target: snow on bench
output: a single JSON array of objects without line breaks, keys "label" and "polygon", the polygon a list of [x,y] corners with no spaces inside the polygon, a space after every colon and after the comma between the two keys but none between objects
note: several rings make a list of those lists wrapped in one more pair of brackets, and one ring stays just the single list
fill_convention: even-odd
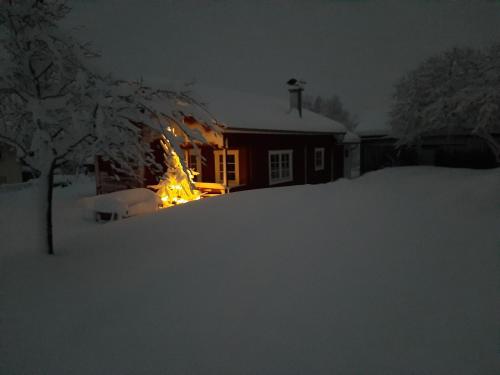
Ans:
[{"label": "snow on bench", "polygon": [[161,205],[161,200],[153,191],[143,188],[138,188],[119,191],[90,198],[87,199],[87,208],[93,211],[96,221],[106,220],[116,220],[128,217],[156,212]]}]

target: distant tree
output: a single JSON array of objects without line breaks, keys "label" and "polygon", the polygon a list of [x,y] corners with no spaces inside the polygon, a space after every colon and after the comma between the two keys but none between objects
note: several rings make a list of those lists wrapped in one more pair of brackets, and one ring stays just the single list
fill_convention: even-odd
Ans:
[{"label": "distant tree", "polygon": [[396,85],[390,117],[393,134],[399,138],[398,146],[415,143],[423,136],[438,132],[449,132],[461,131],[477,135],[486,141],[496,158],[500,163],[500,142],[493,134],[500,135],[500,45],[484,51],[467,48],[454,48],[424,61],[414,70],[405,75]]},{"label": "distant tree", "polygon": [[315,98],[308,96],[305,97],[304,102],[304,107],[316,113],[321,114],[331,119],[339,122],[346,126],[349,130],[353,130],[358,124],[356,118],[345,109],[340,99],[337,95],[334,95],[329,98],[324,98],[320,96],[316,96]]},{"label": "distant tree", "polygon": [[[156,164],[149,145],[143,138],[144,124],[161,131],[166,138],[166,151],[167,163],[176,153],[181,155],[180,145],[186,138],[202,140],[201,134],[192,131],[182,123],[182,115],[187,106],[197,104],[186,95],[146,87],[140,82],[113,81],[110,77],[100,77],[89,68],[89,59],[97,57],[87,44],[82,44],[60,29],[57,24],[71,11],[63,0],[3,0],[0,4],[0,125],[0,141],[15,147],[21,160],[40,174],[38,181],[40,194],[42,233],[46,250],[50,254],[54,253],[52,222],[52,203],[54,174],[56,169],[68,162],[98,153],[112,162],[117,173],[137,174],[138,167]],[[172,128],[172,123],[176,124],[176,133]],[[182,168],[187,168],[181,159]]]}]

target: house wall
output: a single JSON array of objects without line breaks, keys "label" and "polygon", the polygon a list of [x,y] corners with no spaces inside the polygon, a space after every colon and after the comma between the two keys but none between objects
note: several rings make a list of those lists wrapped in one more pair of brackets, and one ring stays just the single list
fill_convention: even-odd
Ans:
[{"label": "house wall", "polygon": [[135,178],[122,173],[117,173],[112,166],[112,162],[104,160],[101,156],[97,156],[95,164],[96,194],[105,194],[117,191],[145,186]]},{"label": "house wall", "polygon": [[[327,182],[342,176],[343,159],[335,160],[343,156],[342,146],[336,144],[335,138],[331,135],[311,135],[265,134],[231,133],[225,135],[229,149],[239,149],[240,169],[240,187],[232,189],[231,191],[299,184],[311,184]],[[269,154],[270,150],[293,150],[293,181],[270,185],[269,180]],[[318,171],[314,170],[314,148],[325,148],[324,168]],[[213,155],[211,161],[207,156],[207,176],[213,176],[208,170],[214,168]]]},{"label": "house wall", "polygon": [[339,144],[335,144],[333,150],[333,180],[335,180],[344,177],[344,145]]},{"label": "house wall", "polygon": [[[300,184],[312,184],[328,182],[343,176],[344,166],[344,150],[343,145],[337,143],[333,135],[307,135],[230,133],[224,135],[229,150],[238,150],[239,162],[239,185],[230,189],[233,191]],[[162,174],[161,172],[153,172],[147,168],[144,169],[142,183],[128,176],[122,175],[116,178],[110,163],[98,157],[96,161],[96,173],[97,193],[102,194],[125,189],[151,185],[155,185]],[[293,181],[270,185],[269,176],[269,153],[273,150],[293,150]],[[202,159],[201,182],[216,182],[214,151],[222,149],[217,145],[202,145],[201,150]],[[324,168],[320,170],[314,170],[314,154],[315,148],[324,148]],[[150,145],[155,151],[156,162],[163,165],[163,150],[157,140]]]},{"label": "house wall", "polygon": [[[166,172],[164,168],[160,170],[154,170],[149,167],[138,167],[137,174],[141,178],[139,179],[124,173],[117,173],[112,166],[112,162],[104,160],[101,156],[97,156],[95,162],[96,190],[96,194],[105,194],[122,190],[149,186],[157,184],[162,176]],[[151,140],[150,146],[153,151],[154,158],[159,167],[164,167],[164,151],[159,139]]]},{"label": "house wall", "polygon": [[157,163],[160,170],[154,170],[151,168],[144,168],[143,179],[144,186],[155,185],[159,183],[160,179],[166,171],[165,164],[165,152],[161,143],[160,139],[154,139],[150,144],[150,146],[153,151],[154,158],[156,163]]},{"label": "house wall", "polygon": [[16,155],[16,150],[4,144],[0,144],[0,184],[9,183],[18,183],[22,182],[22,167],[21,163],[17,160]]},{"label": "house wall", "polygon": [[205,182],[215,182],[215,169],[214,152],[215,148],[211,146],[205,145],[202,148],[201,153],[203,158],[202,163],[202,173],[201,180]]}]

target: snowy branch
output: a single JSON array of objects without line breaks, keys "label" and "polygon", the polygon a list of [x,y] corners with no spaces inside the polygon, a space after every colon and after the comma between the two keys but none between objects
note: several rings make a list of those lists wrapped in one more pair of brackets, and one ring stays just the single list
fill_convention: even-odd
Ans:
[{"label": "snowy branch", "polygon": [[27,103],[28,101],[28,99],[23,95],[15,88],[11,88],[13,87],[9,88],[0,88],[0,94],[5,94],[10,95],[8,94],[13,94],[20,98],[23,102]]},{"label": "snowy branch", "polygon": [[28,153],[28,152],[21,143],[18,142],[11,138],[4,135],[0,134],[0,140],[2,140],[2,142],[14,147],[18,150],[22,152],[21,158],[29,154]]},{"label": "snowy branch", "polygon": [[86,143],[86,142],[89,144],[97,138],[94,135],[90,134],[86,134],[69,146],[66,150],[66,151],[61,154],[56,156],[55,160],[59,162],[62,160],[64,160],[80,146]]},{"label": "snowy branch", "polygon": [[484,140],[499,162],[500,109],[498,104],[500,100],[500,47],[494,46],[487,50],[483,51],[466,48],[462,49],[456,48],[430,58],[422,63],[414,70],[401,79],[395,88],[394,101],[391,113],[391,123],[393,135],[399,138],[398,146],[414,143],[424,136],[442,133],[452,133],[458,131],[476,135]]}]

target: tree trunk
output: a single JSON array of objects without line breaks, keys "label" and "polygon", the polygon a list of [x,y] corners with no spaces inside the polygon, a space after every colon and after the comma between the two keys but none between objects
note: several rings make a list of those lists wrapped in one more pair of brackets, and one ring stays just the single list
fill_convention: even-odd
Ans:
[{"label": "tree trunk", "polygon": [[52,212],[53,191],[54,173],[54,163],[52,163],[49,173],[47,177],[48,181],[47,180],[48,186],[47,195],[46,199],[47,199],[47,206],[46,217],[47,215],[46,229],[47,247],[49,255],[54,255],[53,236]]},{"label": "tree trunk", "polygon": [[41,175],[39,181],[41,206],[40,209],[41,222],[40,233],[44,248],[44,249],[48,254],[52,255],[54,254],[53,233],[52,208],[53,194],[53,187],[55,163],[51,163],[47,171]]}]

